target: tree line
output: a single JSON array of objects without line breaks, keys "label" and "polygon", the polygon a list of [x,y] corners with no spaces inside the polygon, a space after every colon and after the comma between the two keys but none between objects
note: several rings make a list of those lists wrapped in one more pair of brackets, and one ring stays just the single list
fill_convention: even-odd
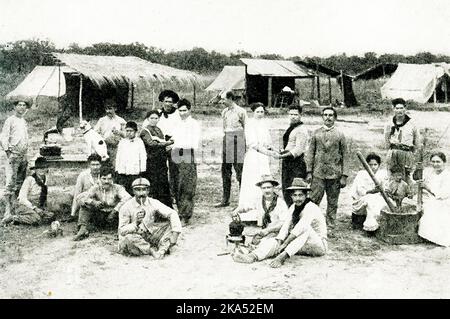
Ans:
[{"label": "tree line", "polygon": [[67,48],[59,49],[49,40],[32,39],[12,42],[5,44],[0,44],[0,70],[7,72],[16,72],[23,73],[31,71],[37,65],[53,65],[53,59],[50,52],[72,53],[94,55],[135,56],[156,63],[168,65],[176,68],[188,70],[203,74],[219,72],[225,65],[242,65],[241,58],[279,59],[313,61],[336,70],[342,70],[348,74],[355,75],[379,63],[411,63],[424,64],[438,62],[445,62],[450,63],[450,56],[442,55],[435,55],[429,52],[422,52],[414,55],[386,54],[377,55],[373,52],[367,52],[363,56],[340,54],[327,57],[302,57],[298,56],[286,57],[276,54],[253,55],[244,51],[238,51],[228,55],[214,51],[208,51],[202,48],[196,47],[190,50],[176,51],[167,52],[161,49],[151,46],[150,47],[138,42],[128,44],[102,43],[97,43],[86,47],[82,47],[75,43],[70,44]]}]

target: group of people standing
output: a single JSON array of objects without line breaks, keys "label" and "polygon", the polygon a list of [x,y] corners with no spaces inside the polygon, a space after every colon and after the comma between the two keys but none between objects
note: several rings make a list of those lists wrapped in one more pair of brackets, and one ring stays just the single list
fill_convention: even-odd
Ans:
[{"label": "group of people standing", "polygon": [[[301,120],[302,108],[296,105],[290,106],[288,111],[289,125],[282,137],[282,147],[277,149],[272,142],[270,131],[265,119],[266,109],[262,103],[251,104],[253,118],[248,118],[246,110],[235,103],[233,92],[227,92],[220,101],[224,107],[221,115],[223,123],[222,168],[223,197],[214,207],[226,207],[230,205],[232,173],[233,167],[240,187],[238,206],[232,212],[233,218],[256,222],[258,228],[247,251],[236,251],[232,258],[238,262],[252,262],[274,256],[273,267],[280,267],[287,258],[297,253],[319,256],[327,252],[327,233],[334,230],[340,189],[347,185],[349,151],[345,135],[334,125],[338,114],[333,107],[322,108],[322,126],[310,134]],[[93,227],[119,227],[119,252],[136,255],[149,254],[161,259],[175,245],[182,226],[189,224],[193,213],[197,179],[197,156],[201,141],[201,124],[191,117],[191,103],[170,90],[165,90],[158,96],[164,107],[148,112],[141,128],[133,121],[126,121],[115,113],[115,105],[105,104],[106,115],[99,120],[94,128],[106,142],[109,160],[105,161],[99,154],[91,154],[88,159],[89,168],[78,176],[74,192],[71,215],[78,218],[78,228],[74,241],[86,238]],[[48,164],[44,158],[38,158],[32,168],[33,174],[26,179],[28,138],[26,122],[23,118],[28,105],[21,100],[15,104],[15,114],[7,119],[2,130],[1,143],[7,155],[6,176],[5,212],[2,223],[38,224],[52,219],[54,212],[47,204],[48,189],[47,182]],[[395,115],[385,131],[386,144],[389,150],[387,162],[391,174],[384,174],[379,168],[382,159],[376,154],[368,154],[367,161],[378,179],[384,180],[387,175],[400,177],[386,184],[386,191],[401,204],[404,197],[410,197],[410,175],[414,168],[414,153],[419,146],[420,137],[413,121],[405,113],[406,103],[402,100],[393,100]],[[440,244],[449,245],[448,235],[444,230],[436,240],[436,217],[427,213],[440,207],[439,224],[450,218],[442,209],[450,197],[445,190],[446,176],[444,166],[446,159],[444,153],[436,153],[431,156],[433,171],[425,171],[423,180],[416,181],[433,197],[433,202],[425,202],[419,235]],[[372,231],[377,230],[379,213],[383,204],[379,191],[369,176],[359,172],[352,187],[353,211],[366,213],[365,230]],[[270,158],[281,160],[281,191],[276,190],[280,183],[271,177]],[[322,213],[319,205],[325,193],[327,197],[326,213]],[[13,212],[17,196],[24,209]]]},{"label": "group of people standing", "polygon": [[260,191],[256,185],[262,176],[271,174],[269,162],[270,157],[281,160],[281,181],[282,195],[287,205],[291,206],[293,201],[288,190],[295,178],[300,178],[311,184],[312,191],[310,195],[313,202],[319,204],[326,192],[328,202],[327,213],[327,221],[333,226],[337,210],[337,204],[341,187],[346,187],[348,172],[348,155],[346,139],[343,133],[334,126],[338,113],[331,107],[322,108],[323,126],[313,132],[311,136],[301,120],[302,108],[296,105],[289,107],[288,114],[290,124],[282,136],[283,145],[282,149],[275,149],[271,139],[269,128],[264,120],[266,109],[262,103],[252,103],[253,118],[247,119],[246,111],[234,102],[232,93],[228,91],[224,100],[225,108],[222,113],[224,134],[222,164],[223,196],[222,201],[215,207],[224,207],[229,205],[232,169],[234,165],[237,179],[240,185],[239,202],[237,210],[242,210],[254,206],[260,197]]}]

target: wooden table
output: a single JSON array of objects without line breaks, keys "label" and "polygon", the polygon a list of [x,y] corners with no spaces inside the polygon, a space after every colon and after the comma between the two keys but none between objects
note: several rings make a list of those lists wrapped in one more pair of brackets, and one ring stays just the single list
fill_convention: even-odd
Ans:
[{"label": "wooden table", "polygon": [[[86,154],[64,154],[64,153],[58,158],[59,157],[54,158],[50,157],[51,156],[46,157],[48,164],[49,162],[49,167],[56,168],[79,168],[83,169],[88,167],[88,164],[87,159],[88,155]],[[38,153],[33,159],[33,163],[36,159],[36,158],[42,156]]]}]

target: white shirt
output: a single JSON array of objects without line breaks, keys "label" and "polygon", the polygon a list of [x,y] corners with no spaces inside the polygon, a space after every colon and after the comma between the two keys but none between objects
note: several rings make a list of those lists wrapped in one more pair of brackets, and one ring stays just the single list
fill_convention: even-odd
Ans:
[{"label": "white shirt", "polygon": [[145,216],[142,222],[147,230],[151,233],[156,232],[161,225],[155,222],[155,216],[156,212],[169,219],[172,231],[175,232],[181,233],[182,227],[178,214],[176,211],[155,199],[147,197],[143,203],[138,203],[135,196],[122,206],[119,211],[119,226],[118,228],[119,238],[128,234],[138,233],[138,227],[136,226],[137,214],[140,210],[145,210]]},{"label": "white shirt", "polygon": [[10,150],[12,153],[26,155],[28,147],[28,137],[27,126],[26,122],[24,118],[20,118],[15,115],[12,115],[6,119],[2,130],[1,137],[1,145],[5,151]]},{"label": "white shirt", "polygon": [[[167,114],[169,115],[166,119],[163,114],[161,114],[160,119],[157,125],[160,128],[164,135],[173,136],[173,132],[172,131],[174,127],[176,127],[178,122],[182,120],[177,109],[171,114]],[[146,128],[149,123],[149,122],[146,118],[142,124],[142,128]]]},{"label": "white shirt", "polygon": [[177,148],[192,149],[198,149],[200,144],[201,132],[200,125],[198,121],[189,116],[188,118],[184,120],[180,119],[176,126],[174,126],[172,132],[172,136],[174,140],[173,149]]},{"label": "white shirt", "polygon": [[146,162],[147,156],[145,147],[143,141],[138,137],[136,137],[132,140],[125,138],[121,139],[118,145],[115,167],[117,172],[120,174],[131,175],[137,175],[146,170]]},{"label": "white shirt", "polygon": [[95,127],[95,131],[96,131],[105,139],[112,135],[113,133],[112,134],[113,129],[120,131],[122,128],[126,123],[126,122],[123,118],[116,115],[111,119],[109,116],[105,116],[101,118],[100,118]]}]

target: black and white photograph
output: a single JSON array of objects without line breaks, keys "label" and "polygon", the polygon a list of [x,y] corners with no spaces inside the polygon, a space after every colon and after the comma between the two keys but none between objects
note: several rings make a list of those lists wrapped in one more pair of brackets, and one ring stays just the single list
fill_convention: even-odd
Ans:
[{"label": "black and white photograph", "polygon": [[[179,300],[167,309],[167,314],[209,316],[231,314],[275,315],[280,308],[272,300],[308,299],[450,299],[450,117],[450,0],[277,0],[149,0],[39,0],[0,0],[0,299],[114,299]],[[219,307],[198,303],[203,299],[225,300]]]}]

